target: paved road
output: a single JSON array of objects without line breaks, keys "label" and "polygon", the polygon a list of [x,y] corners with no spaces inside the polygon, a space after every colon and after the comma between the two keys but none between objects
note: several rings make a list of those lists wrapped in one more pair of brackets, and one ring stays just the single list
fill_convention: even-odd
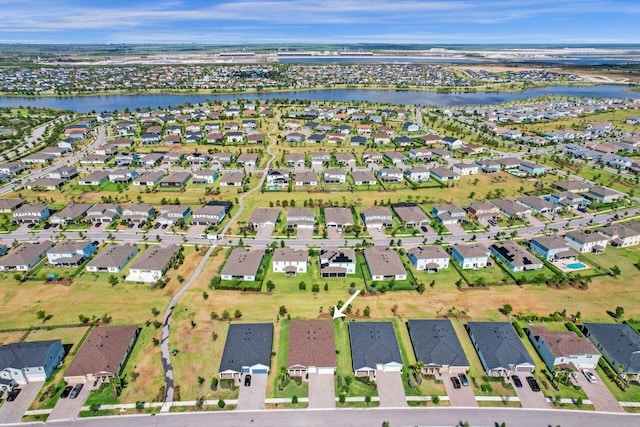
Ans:
[{"label": "paved road", "polygon": [[[175,413],[152,416],[146,415],[85,418],[62,422],[51,422],[46,424],[54,426],[59,425],[85,427],[116,427],[120,426],[133,427],[200,427],[221,426],[249,427],[258,426],[305,426],[309,427],[342,426],[380,426],[383,421],[389,421],[392,426],[453,426],[466,421],[472,425],[492,427],[503,422],[508,426],[531,427],[561,426],[566,427],[598,427],[605,426],[628,427],[637,427],[640,420],[640,416],[631,414],[602,413],[590,411],[562,410],[543,410],[515,408],[408,408],[329,409],[321,410],[306,409],[302,410],[242,411],[228,411],[193,413]],[[21,426],[30,425],[41,427],[41,423],[22,423]]]}]

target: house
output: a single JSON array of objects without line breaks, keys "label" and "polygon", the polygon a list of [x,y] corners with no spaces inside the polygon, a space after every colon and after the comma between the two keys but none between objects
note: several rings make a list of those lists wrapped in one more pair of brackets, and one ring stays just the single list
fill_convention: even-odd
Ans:
[{"label": "house", "polygon": [[170,152],[165,154],[163,158],[162,163],[166,165],[179,165],[185,160],[185,156],[184,153],[174,153]]},{"label": "house", "polygon": [[267,171],[266,184],[266,188],[269,190],[282,190],[287,189],[289,185],[290,175],[288,171],[281,169],[270,169]]},{"label": "house", "polygon": [[47,254],[48,262],[54,266],[59,267],[77,267],[81,264],[95,252],[96,246],[89,241],[61,241],[52,248],[48,250]]},{"label": "house", "polygon": [[322,249],[319,257],[320,267],[320,274],[322,278],[343,278],[351,274],[355,274],[356,270],[356,259],[354,251],[351,249],[346,248],[344,249]]},{"label": "house", "polygon": [[341,184],[346,182],[347,172],[341,169],[328,169],[324,171],[323,177],[325,184]]},{"label": "house", "polygon": [[461,208],[457,206],[452,204],[436,206],[432,207],[432,213],[436,218],[440,222],[445,225],[452,224],[456,224],[460,223],[466,219],[466,212]]},{"label": "house", "polygon": [[536,237],[530,240],[529,247],[532,251],[548,261],[555,261],[559,259],[575,258],[576,254],[570,250],[569,246],[565,240],[557,236],[553,236],[549,237]]},{"label": "house", "polygon": [[323,142],[326,138],[326,134],[322,133],[314,133],[309,136],[307,140],[308,143],[319,144],[323,143]]},{"label": "house", "polygon": [[479,169],[477,164],[471,163],[455,163],[452,168],[453,172],[463,176],[473,175],[478,174]]},{"label": "house", "polygon": [[590,252],[597,253],[603,253],[609,240],[604,236],[598,233],[586,233],[580,230],[576,230],[566,233],[565,240],[570,247],[581,253],[586,253]]},{"label": "house", "polygon": [[208,143],[217,144],[222,143],[224,140],[224,136],[222,133],[218,132],[210,132],[206,137],[206,139]]},{"label": "house", "polygon": [[257,154],[249,153],[244,153],[239,156],[238,157],[236,161],[239,166],[244,167],[254,167],[257,165],[258,161],[258,156]]},{"label": "house", "polygon": [[524,160],[522,160],[517,168],[525,173],[530,176],[536,176],[546,174],[548,167]]},{"label": "house", "polygon": [[226,186],[234,186],[239,187],[243,185],[244,177],[245,175],[243,171],[226,171],[223,175],[221,179],[219,184],[221,187]]},{"label": "house", "polygon": [[61,364],[65,354],[63,346],[60,340],[46,340],[42,341],[19,342],[0,345],[0,396],[5,391],[10,391],[19,385],[25,385],[34,382],[43,382],[49,379],[52,375],[55,369]]},{"label": "house", "polygon": [[102,155],[98,154],[94,154],[92,155],[88,155],[80,159],[80,165],[106,165],[114,156],[107,154]]},{"label": "house", "polygon": [[417,124],[408,122],[407,122],[403,124],[403,130],[406,132],[417,132],[421,129],[420,128]]},{"label": "house", "polygon": [[86,265],[86,270],[89,272],[100,272],[119,273],[130,260],[138,253],[138,249],[135,245],[129,244],[121,244],[119,245],[110,245],[103,250]]},{"label": "house", "polygon": [[442,182],[455,181],[460,179],[460,175],[449,170],[441,166],[438,166],[430,169],[430,174],[437,179]]},{"label": "house", "polygon": [[378,206],[380,207],[370,207],[362,211],[361,215],[364,222],[367,227],[374,227],[380,229],[385,228],[389,228],[393,226],[393,217],[390,209],[386,207]]},{"label": "house", "polygon": [[81,185],[85,185],[96,186],[100,185],[105,182],[109,179],[109,172],[105,171],[98,170],[91,173],[83,178],[79,179],[78,184]]},{"label": "house", "polygon": [[514,219],[519,218],[525,218],[532,211],[523,205],[518,203],[511,200],[503,199],[505,200],[491,200],[491,203],[499,208],[499,212],[510,218]]},{"label": "house", "polygon": [[497,206],[490,202],[486,201],[479,202],[475,202],[470,205],[466,208],[468,214],[473,217],[477,219],[479,223],[484,224],[488,223],[488,221],[493,221],[499,219],[500,215],[500,210]]},{"label": "house", "polygon": [[378,163],[382,162],[383,158],[381,153],[376,152],[364,152],[362,155],[362,161],[368,164],[374,163]]},{"label": "house", "polygon": [[141,137],[141,141],[142,145],[146,145],[155,144],[159,143],[161,140],[161,136],[157,133],[153,133],[147,132],[149,133],[144,133]]},{"label": "house", "polygon": [[10,199],[0,199],[0,213],[12,213],[18,208],[22,206],[27,200],[20,198],[12,198]]},{"label": "house", "polygon": [[291,207],[287,209],[286,224],[288,228],[301,228],[310,229],[314,228],[316,222],[314,213],[311,209],[305,208],[293,208]]},{"label": "house", "polygon": [[142,174],[138,177],[134,178],[132,182],[134,186],[142,186],[153,187],[157,185],[162,179],[165,175],[165,171],[151,171]]},{"label": "house", "polygon": [[391,142],[392,137],[388,135],[383,133],[378,133],[373,136],[373,138],[374,144],[379,145],[389,145]]},{"label": "house", "polygon": [[534,196],[527,196],[523,197],[519,197],[516,201],[527,208],[531,209],[534,212],[541,214],[549,213],[552,214],[556,214],[560,209],[560,207],[540,197]]},{"label": "house", "polygon": [[310,374],[327,375],[334,375],[336,370],[336,349],[333,324],[330,320],[291,320],[289,327],[289,333],[287,365],[287,373],[293,377],[300,377],[306,380]]},{"label": "house", "polygon": [[165,205],[160,208],[160,213],[157,220],[157,224],[172,226],[178,221],[183,221],[184,224],[191,213],[191,207],[184,205]]},{"label": "house", "polygon": [[147,167],[153,168],[154,167],[160,164],[164,157],[164,153],[156,153],[152,152],[145,155],[140,159],[140,163]]},{"label": "house", "polygon": [[51,171],[48,175],[49,178],[60,179],[67,181],[77,176],[78,176],[78,171],[76,167],[61,167]]},{"label": "house", "polygon": [[87,383],[98,383],[109,382],[112,377],[120,375],[134,346],[140,330],[137,325],[127,325],[125,326],[98,326],[92,329],[75,356],[64,375],[64,379],[68,384]]},{"label": "house", "polygon": [[295,153],[291,153],[286,156],[285,160],[288,167],[301,168],[305,167],[305,155],[303,154]]},{"label": "house", "polygon": [[585,334],[593,343],[615,372],[625,376],[628,380],[635,381],[640,381],[640,336],[627,324],[584,323],[584,330]]},{"label": "house", "polygon": [[66,181],[62,179],[52,178],[37,178],[25,184],[25,187],[30,190],[38,191],[43,191],[45,190],[50,191],[59,189]]},{"label": "house", "polygon": [[253,132],[248,134],[247,133],[246,140],[247,138],[247,143],[252,144],[263,144],[264,140],[263,136],[261,133]]},{"label": "house", "polygon": [[416,166],[412,168],[405,169],[404,174],[408,179],[414,182],[419,183],[425,182],[429,181],[430,177],[430,170],[423,166]]},{"label": "house", "polygon": [[308,255],[306,250],[299,249],[279,248],[275,248],[273,254],[272,263],[273,273],[284,273],[288,276],[294,276],[298,273],[307,273]]},{"label": "house", "polygon": [[252,324],[244,324],[234,323],[229,325],[228,332],[219,369],[219,374],[221,379],[230,379],[239,380],[244,375],[248,374],[253,375],[268,374],[272,357],[273,327],[272,323]]},{"label": "house", "polygon": [[439,246],[419,246],[406,251],[410,261],[417,270],[423,270],[429,272],[437,272],[441,269],[447,269],[449,265],[449,256],[443,248]]},{"label": "house", "polygon": [[376,185],[377,181],[375,177],[372,172],[368,171],[362,171],[358,170],[352,172],[351,175],[355,185],[357,186],[362,185]]},{"label": "house", "polygon": [[441,143],[444,148],[448,149],[449,150],[456,150],[462,148],[464,145],[463,141],[460,140],[456,138],[450,137],[443,137]]},{"label": "house", "polygon": [[432,157],[432,154],[431,149],[425,148],[413,148],[409,150],[408,155],[409,158],[414,160],[425,161],[430,161]]},{"label": "house", "polygon": [[604,204],[617,202],[623,198],[623,194],[605,187],[599,186],[592,186],[586,194],[584,194],[586,198],[595,202]]},{"label": "house", "polygon": [[479,243],[475,243],[473,244],[455,244],[451,249],[451,254],[454,259],[462,269],[474,269],[483,268],[487,266],[489,259],[489,250],[483,245]]},{"label": "house", "polygon": [[0,173],[11,177],[19,174],[28,169],[26,167],[22,162],[16,161],[14,162],[9,162],[0,164]]},{"label": "house", "polygon": [[26,164],[42,164],[51,163],[54,159],[54,155],[46,154],[41,151],[26,156],[22,158],[22,162]]},{"label": "house", "polygon": [[108,172],[108,178],[110,182],[118,184],[125,184],[131,182],[134,178],[138,176],[137,171],[128,169],[117,169]]},{"label": "house", "polygon": [[336,162],[341,166],[353,168],[356,164],[356,159],[353,153],[337,153],[335,154]]},{"label": "house", "polygon": [[159,246],[151,247],[144,252],[133,264],[130,268],[130,272],[125,281],[152,283],[158,282],[173,262],[180,249],[177,245],[172,244],[168,246]]},{"label": "house", "polygon": [[516,242],[507,240],[502,243],[498,243],[491,245],[490,250],[493,255],[500,260],[513,272],[520,272],[534,270],[543,268],[543,262],[541,261],[534,255],[516,243]]},{"label": "house", "polygon": [[104,204],[97,204],[92,206],[87,212],[87,216],[92,223],[110,222],[120,217],[122,213],[122,209],[120,205],[111,203]]},{"label": "house", "polygon": [[406,227],[411,227],[416,228],[430,223],[430,220],[421,208],[416,205],[405,203],[392,205],[393,210]]},{"label": "house", "polygon": [[247,222],[248,227],[253,229],[257,229],[267,227],[274,227],[278,220],[280,213],[280,209],[276,208],[260,208],[258,207],[253,210]]},{"label": "house", "polygon": [[640,224],[636,222],[635,223],[623,224],[613,223],[596,231],[608,239],[613,246],[618,247],[626,247],[640,244]]},{"label": "house", "polygon": [[54,245],[51,241],[46,240],[34,243],[22,243],[0,259],[0,271],[28,271],[41,261],[46,255],[47,251],[51,249]]},{"label": "house", "polygon": [[192,184],[213,184],[216,180],[218,176],[218,172],[214,170],[200,170],[198,171],[194,171],[193,175]]},{"label": "house", "polygon": [[49,222],[52,224],[57,224],[65,226],[70,223],[77,222],[86,217],[88,209],[92,206],[89,204],[81,204],[71,204],[66,206],[58,212],[53,214],[49,218]]},{"label": "house", "polygon": [[123,210],[122,217],[124,221],[129,221],[135,223],[144,223],[152,219],[156,212],[154,207],[148,204],[144,203],[133,203]]},{"label": "house", "polygon": [[590,203],[586,198],[579,194],[567,191],[562,191],[564,192],[559,192],[550,194],[544,197],[545,199],[552,203],[561,207],[561,208],[578,209],[582,208],[589,205]]},{"label": "house", "polygon": [[331,159],[331,155],[329,153],[325,152],[317,152],[312,154],[311,153],[310,158],[312,165],[321,166],[323,166],[328,165]]},{"label": "house", "polygon": [[561,191],[568,191],[574,193],[584,193],[588,192],[592,185],[587,182],[579,181],[560,181],[552,183],[553,186]]},{"label": "house", "polygon": [[596,370],[601,354],[589,339],[585,337],[579,337],[574,331],[553,331],[541,326],[529,326],[526,330],[529,339],[550,372],[554,372],[556,368],[562,369],[569,368],[573,370],[590,369]]},{"label": "house", "polygon": [[37,224],[47,219],[51,214],[49,209],[46,205],[42,204],[25,204],[14,210],[12,215],[13,217],[13,222],[19,224]]},{"label": "house", "polygon": [[229,256],[220,274],[222,280],[232,280],[255,281],[260,269],[263,258],[265,254],[264,250],[252,250],[248,251],[241,247],[238,247],[233,250]]},{"label": "house", "polygon": [[226,215],[226,207],[221,205],[205,205],[205,206],[198,208],[193,211],[191,225],[202,225],[207,226],[216,225],[220,224]]},{"label": "house", "polygon": [[285,138],[287,142],[296,143],[300,143],[304,141],[306,137],[306,135],[302,133],[298,132],[291,132],[286,134]]},{"label": "house", "polygon": [[159,182],[160,187],[167,188],[181,188],[185,186],[191,177],[191,172],[184,172],[178,171],[180,172],[173,172],[161,179],[160,184]]},{"label": "house", "polygon": [[426,375],[437,375],[466,373],[469,369],[470,365],[450,320],[446,319],[408,320],[407,327],[416,359],[421,365],[421,372]]},{"label": "house", "polygon": [[347,208],[335,207],[330,207],[328,208],[324,208],[324,214],[326,227],[331,228],[337,228],[341,229],[350,226],[354,225],[353,216],[351,210]]},{"label": "house", "polygon": [[485,370],[490,375],[497,375],[507,377],[513,373],[517,374],[521,372],[526,373],[532,373],[536,365],[533,360],[526,350],[523,344],[510,323],[506,322],[469,322],[466,327],[476,351]]},{"label": "house", "polygon": [[356,377],[375,377],[377,371],[384,372],[402,372],[403,362],[399,349],[394,329],[392,322],[349,322],[348,327],[353,369]]},{"label": "house", "polygon": [[365,249],[364,254],[365,260],[370,274],[373,281],[377,281],[406,280],[407,276],[406,270],[397,252],[390,248],[380,249],[374,247]]},{"label": "house", "polygon": [[401,169],[397,168],[384,167],[377,170],[377,175],[379,179],[383,182],[388,183],[399,183],[403,181],[403,173]]},{"label": "house", "polygon": [[295,186],[318,186],[318,176],[315,172],[311,171],[298,171],[295,175]]}]

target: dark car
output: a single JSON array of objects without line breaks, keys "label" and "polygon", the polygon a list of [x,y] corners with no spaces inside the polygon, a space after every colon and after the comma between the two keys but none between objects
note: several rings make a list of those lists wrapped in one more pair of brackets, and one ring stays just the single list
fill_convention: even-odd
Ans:
[{"label": "dark car", "polygon": [[27,228],[29,229],[33,229],[31,228],[35,227],[36,224],[35,223],[31,223],[29,224],[28,224]]},{"label": "dark car", "polygon": [[469,386],[469,382],[467,377],[464,373],[460,373],[458,376],[460,381],[463,386]]},{"label": "dark car", "polygon": [[530,387],[533,392],[539,392],[541,391],[539,385],[533,376],[527,376],[526,379]]},{"label": "dark car", "polygon": [[95,227],[99,227],[103,224],[101,222],[97,222],[95,223],[94,224]]},{"label": "dark car", "polygon": [[21,391],[21,389],[17,388],[13,390],[7,395],[6,401],[9,402],[11,402],[15,400],[20,393]]},{"label": "dark car", "polygon": [[247,388],[248,387],[251,385],[251,375],[247,374],[244,378],[244,384]]},{"label": "dark car", "polygon": [[129,230],[130,229],[134,227],[134,223],[129,223],[128,226]]},{"label": "dark car", "polygon": [[421,231],[426,232],[424,233],[428,232],[428,230],[426,226],[421,226]]},{"label": "dark car", "polygon": [[76,399],[83,387],[83,384],[76,384],[71,391],[69,397],[71,399]]},{"label": "dark car", "polygon": [[144,225],[144,223],[139,223],[137,227],[139,229],[141,229]]},{"label": "dark car", "polygon": [[162,227],[162,229],[166,229],[168,226],[168,224],[163,224]]},{"label": "dark car", "polygon": [[522,387],[522,383],[520,379],[517,375],[512,375],[511,378],[515,387],[520,388]]},{"label": "dark car", "polygon": [[72,386],[66,386],[61,394],[60,398],[67,398],[71,392],[73,388]]},{"label": "dark car", "polygon": [[51,228],[51,224],[49,223],[45,223],[44,227],[42,228],[47,229]]},{"label": "dark car", "polygon": [[461,384],[459,379],[457,378],[459,377],[452,376],[451,379],[454,389],[459,389],[461,388]]},{"label": "dark car", "polygon": [[161,225],[160,223],[156,223],[153,227],[154,229],[158,229]]}]

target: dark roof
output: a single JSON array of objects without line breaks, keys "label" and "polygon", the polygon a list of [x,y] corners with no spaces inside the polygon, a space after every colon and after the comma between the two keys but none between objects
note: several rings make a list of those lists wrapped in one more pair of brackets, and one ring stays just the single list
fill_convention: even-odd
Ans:
[{"label": "dark roof", "polygon": [[376,369],[376,364],[384,364],[392,362],[396,362],[402,364],[402,360],[392,322],[351,322],[349,325],[349,332],[353,367],[354,371],[365,367]]},{"label": "dark roof", "polygon": [[593,336],[604,350],[615,362],[623,365],[626,372],[631,372],[635,373],[640,372],[640,337],[629,325],[624,324],[584,323],[590,337]]},{"label": "dark roof", "polygon": [[7,368],[20,369],[37,367],[41,367],[47,364],[47,357],[51,351],[51,348],[57,344],[61,346],[60,340],[48,340],[44,341],[22,342],[8,344],[0,347],[0,371]]},{"label": "dark roof", "polygon": [[407,324],[415,355],[417,360],[426,364],[436,364],[442,366],[469,366],[469,363],[464,352],[450,320],[409,320]]},{"label": "dark roof", "polygon": [[478,352],[482,354],[485,364],[487,370],[502,368],[508,369],[513,365],[527,364],[534,365],[534,361],[529,354],[510,323],[506,322],[469,322],[467,326],[471,335],[473,335],[477,346]]},{"label": "dark roof", "polygon": [[243,366],[252,366],[259,364],[270,366],[272,348],[273,332],[273,325],[270,323],[263,323],[259,324],[232,324],[230,325],[220,366],[219,372],[223,372],[228,370],[241,372]]},{"label": "dark roof", "polygon": [[333,324],[332,320],[293,320],[290,322],[289,339],[288,360],[287,365],[290,367],[296,365],[322,367],[336,367],[336,357]]}]

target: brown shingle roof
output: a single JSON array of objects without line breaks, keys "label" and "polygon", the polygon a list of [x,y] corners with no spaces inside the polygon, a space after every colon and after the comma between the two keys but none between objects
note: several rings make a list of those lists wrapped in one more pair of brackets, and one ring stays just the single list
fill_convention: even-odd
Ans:
[{"label": "brown shingle roof", "polygon": [[293,320],[290,322],[288,360],[287,363],[288,367],[299,365],[306,367],[312,366],[319,367],[336,367],[336,359],[334,333],[332,320]]}]

